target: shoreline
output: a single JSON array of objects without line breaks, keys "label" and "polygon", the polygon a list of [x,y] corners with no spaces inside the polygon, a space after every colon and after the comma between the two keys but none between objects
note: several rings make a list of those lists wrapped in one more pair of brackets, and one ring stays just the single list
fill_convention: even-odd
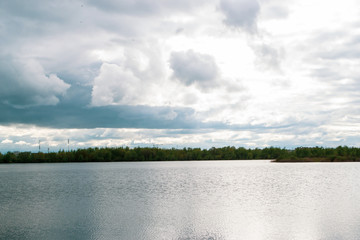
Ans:
[{"label": "shoreline", "polygon": [[300,147],[293,149],[288,149],[276,147],[257,148],[253,149],[241,147],[228,146],[219,148],[213,147],[208,149],[194,148],[184,148],[180,149],[176,148],[139,147],[133,148],[126,147],[108,148],[96,148],[78,149],[69,151],[61,150],[57,152],[50,152],[46,153],[42,152],[8,152],[5,154],[0,153],[0,163],[53,163],[76,162],[141,162],[176,161],[212,161],[216,160],[220,161],[235,160],[269,160],[272,162],[290,162],[360,162],[360,148],[353,147],[341,146],[335,148],[313,147]]},{"label": "shoreline", "polygon": [[276,162],[275,159],[202,159],[200,160],[139,160],[119,161],[70,161],[66,162],[54,161],[44,162],[44,161],[24,162],[16,162],[6,163],[0,162],[0,165],[19,164],[50,164],[69,163],[127,163],[138,162],[136,163],[147,162],[204,162],[206,161],[211,162],[220,161],[218,162],[235,161],[263,161]]},{"label": "shoreline", "polygon": [[318,159],[320,158],[303,158],[299,159],[203,159],[199,160],[193,159],[195,160],[139,160],[111,161],[102,160],[104,161],[44,161],[22,162],[10,162],[8,163],[0,162],[0,165],[5,165],[28,164],[49,164],[72,163],[139,163],[160,162],[204,162],[209,161],[207,162],[212,162],[219,161],[217,162],[238,161],[268,161],[271,163],[327,163],[356,162],[360,162],[360,159],[352,160],[353,159],[337,160],[339,159],[334,160],[325,158]]}]

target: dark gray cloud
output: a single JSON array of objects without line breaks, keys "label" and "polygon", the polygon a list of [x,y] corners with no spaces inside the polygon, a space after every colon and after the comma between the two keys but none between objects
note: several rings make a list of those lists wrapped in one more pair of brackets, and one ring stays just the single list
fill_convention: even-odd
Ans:
[{"label": "dark gray cloud", "polygon": [[225,17],[224,23],[229,26],[236,27],[251,33],[255,33],[257,30],[257,18],[260,10],[260,6],[257,0],[220,0],[220,10],[224,13]]},{"label": "dark gray cloud", "polygon": [[31,124],[42,127],[59,128],[141,128],[164,129],[191,129],[207,127],[224,127],[224,124],[216,122],[204,123],[195,116],[195,112],[192,108],[172,107],[164,107],[134,106],[125,105],[115,106],[105,106],[93,107],[89,106],[91,100],[92,86],[84,86],[77,84],[73,84],[63,96],[59,97],[59,101],[57,105],[53,106],[43,105],[33,105],[20,108],[11,104],[0,102],[0,124],[4,125],[17,124]]},{"label": "dark gray cloud", "polygon": [[32,124],[43,127],[60,128],[131,128],[188,129],[202,127],[214,127],[225,126],[220,123],[204,123],[196,118],[192,109],[186,108],[155,107],[141,106],[114,106],[94,107],[76,106],[68,104],[60,104],[55,107],[46,106],[38,107],[31,107],[24,109],[14,108],[8,105],[0,104],[0,112],[2,113],[0,117],[0,124],[6,125],[11,124]]},{"label": "dark gray cloud", "polygon": [[0,101],[3,103],[18,107],[22,107],[38,105],[55,105],[59,102],[59,98],[65,94],[70,85],[66,83],[54,74],[46,74],[40,64],[36,61],[32,59],[16,59],[9,56],[5,57],[0,57],[0,82],[1,86],[0,91]]},{"label": "dark gray cloud", "polygon": [[219,75],[218,68],[214,59],[212,56],[205,54],[197,53],[192,50],[189,50],[185,52],[172,52],[170,59],[170,67],[173,69],[174,77],[181,81],[184,84],[188,86],[192,84],[196,84],[205,89],[214,86]]}]

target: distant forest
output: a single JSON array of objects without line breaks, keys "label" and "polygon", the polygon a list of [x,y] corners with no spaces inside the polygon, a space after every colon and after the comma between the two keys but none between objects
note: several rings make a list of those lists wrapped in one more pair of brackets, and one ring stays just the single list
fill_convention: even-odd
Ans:
[{"label": "distant forest", "polygon": [[248,149],[241,147],[237,148],[228,146],[228,147],[204,149],[197,148],[169,149],[142,147],[131,148],[127,147],[113,148],[91,148],[66,151],[62,150],[58,152],[45,153],[41,152],[36,153],[26,152],[8,152],[5,154],[0,154],[0,163],[44,163],[67,162],[110,162],[133,161],[168,161],[213,160],[242,160],[265,159],[272,159],[278,162],[314,162],[312,161],[322,162],[360,161],[360,148],[341,146],[334,148],[312,147],[300,147],[290,150],[284,148],[270,147],[261,149],[257,148],[253,149]]}]

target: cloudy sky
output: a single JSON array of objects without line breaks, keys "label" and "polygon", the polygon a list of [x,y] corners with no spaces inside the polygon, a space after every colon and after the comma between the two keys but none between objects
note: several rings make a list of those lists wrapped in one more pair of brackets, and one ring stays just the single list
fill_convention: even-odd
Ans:
[{"label": "cloudy sky", "polygon": [[0,151],[26,150],[37,151],[39,139],[43,150],[57,151],[66,147],[69,138],[71,148],[124,146],[199,147],[205,148],[227,146],[261,147],[272,146],[291,148],[298,146],[360,146],[360,2],[356,0],[187,0],[178,1],[162,0],[53,0],[1,0],[0,8]]}]

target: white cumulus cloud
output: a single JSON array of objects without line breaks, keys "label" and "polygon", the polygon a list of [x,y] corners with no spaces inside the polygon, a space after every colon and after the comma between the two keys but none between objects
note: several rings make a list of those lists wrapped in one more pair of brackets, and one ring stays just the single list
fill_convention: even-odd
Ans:
[{"label": "white cumulus cloud", "polygon": [[1,142],[3,144],[11,144],[14,142],[12,140],[6,139]]},{"label": "white cumulus cloud", "polygon": [[101,106],[117,104],[131,104],[138,94],[136,94],[141,86],[140,81],[131,71],[127,70],[122,67],[115,64],[104,63],[101,68],[99,76],[95,78],[93,87],[92,96],[92,105],[97,106]]},{"label": "white cumulus cloud", "polygon": [[257,18],[260,10],[260,6],[257,0],[220,0],[220,10],[224,13],[225,17],[224,23],[230,26],[237,27],[249,32],[253,33],[257,31]]},{"label": "white cumulus cloud", "polygon": [[218,67],[214,59],[211,55],[194,52],[193,50],[189,50],[185,52],[172,52],[170,60],[170,65],[173,71],[174,77],[181,81],[184,84],[188,86],[193,84],[197,84],[201,88],[205,89],[214,86],[219,76]]}]

